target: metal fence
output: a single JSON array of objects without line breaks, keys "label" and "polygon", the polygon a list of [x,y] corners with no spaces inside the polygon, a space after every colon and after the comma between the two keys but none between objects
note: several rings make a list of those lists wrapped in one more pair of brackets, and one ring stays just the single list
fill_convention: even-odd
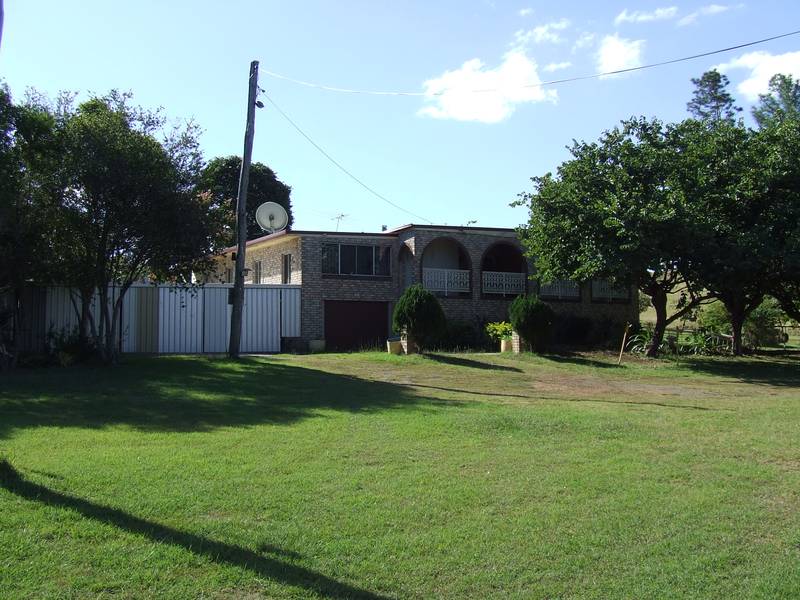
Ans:
[{"label": "metal fence", "polygon": [[[164,285],[133,285],[124,296],[118,329],[120,352],[169,353],[225,353],[228,347],[231,307],[227,302],[231,285],[222,284],[186,288]],[[245,287],[241,348],[242,352],[263,353],[280,352],[281,338],[300,337],[300,285],[249,285]],[[42,352],[54,335],[75,331],[80,323],[76,308],[79,304],[71,289],[64,287],[28,288],[22,298],[22,321],[18,327],[20,346],[23,351]],[[96,294],[91,303],[91,311],[95,322],[99,322],[100,299]],[[120,288],[109,288],[109,302],[116,301]]]}]

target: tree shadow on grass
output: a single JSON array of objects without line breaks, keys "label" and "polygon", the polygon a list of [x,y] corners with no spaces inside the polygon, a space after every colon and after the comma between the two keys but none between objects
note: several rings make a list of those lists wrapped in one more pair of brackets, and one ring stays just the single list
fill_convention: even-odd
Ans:
[{"label": "tree shadow on grass", "polygon": [[[0,460],[0,486],[21,498],[48,506],[73,510],[85,517],[149,539],[156,543],[165,543],[181,547],[196,555],[203,556],[216,563],[232,565],[287,585],[302,587],[328,598],[358,598],[378,600],[386,597],[342,583],[315,571],[273,558],[263,556],[244,547],[213,540],[136,517],[120,510],[56,491],[23,478],[6,460]],[[298,558],[296,554],[270,545],[265,550],[273,554],[281,554],[290,558]]]},{"label": "tree shadow on grass", "polygon": [[516,367],[501,365],[489,362],[483,362],[476,360],[456,356],[440,354],[431,354],[425,353],[425,357],[436,362],[454,366],[458,366],[486,370],[517,372],[521,374],[522,370]]},{"label": "tree shadow on grass", "polygon": [[400,409],[429,410],[432,404],[452,404],[446,401],[425,398],[405,386],[283,364],[278,360],[262,358],[247,358],[237,362],[196,357],[131,358],[127,363],[113,368],[81,367],[23,370],[5,376],[0,397],[0,440],[14,430],[42,426],[98,428],[114,425],[128,425],[144,431],[197,432],[219,428],[268,424],[287,424],[320,415],[321,411],[330,410],[364,413]]},{"label": "tree shadow on grass", "polygon": [[776,355],[734,358],[730,357],[701,357],[681,358],[680,364],[695,372],[738,380],[748,383],[787,387],[800,387],[800,355],[796,354]]},{"label": "tree shadow on grass", "polygon": [[598,368],[613,369],[622,369],[624,367],[615,363],[594,359],[572,352],[559,352],[557,353],[550,353],[542,355],[544,359],[561,364],[571,364]]}]

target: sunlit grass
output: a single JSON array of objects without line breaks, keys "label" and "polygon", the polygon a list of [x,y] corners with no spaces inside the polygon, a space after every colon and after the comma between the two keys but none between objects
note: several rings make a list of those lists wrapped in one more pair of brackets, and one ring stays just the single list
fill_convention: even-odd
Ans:
[{"label": "sunlit grass", "polygon": [[0,597],[186,597],[649,598],[653,597],[790,598],[800,595],[800,365],[798,357],[648,361],[597,354],[549,357],[473,354],[404,357],[369,353],[251,358],[239,362],[183,357],[133,359],[114,369],[81,367],[20,371],[0,378],[0,454],[8,459],[21,478],[6,478],[0,491]]}]

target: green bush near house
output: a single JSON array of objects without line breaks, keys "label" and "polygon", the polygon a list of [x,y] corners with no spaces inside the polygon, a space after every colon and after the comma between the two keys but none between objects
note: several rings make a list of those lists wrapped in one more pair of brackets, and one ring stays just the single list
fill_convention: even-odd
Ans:
[{"label": "green bush near house", "polygon": [[415,284],[406,289],[397,302],[393,314],[393,328],[413,338],[420,350],[430,349],[446,327],[446,318],[437,298],[430,291],[426,290],[419,284]]},{"label": "green bush near house", "polygon": [[536,296],[518,296],[512,303],[509,309],[509,315],[513,328],[530,346],[533,351],[540,352],[545,349],[548,343],[555,318],[552,308]]},{"label": "green bush near house", "polygon": [[510,322],[503,321],[501,322],[491,322],[486,324],[485,331],[489,338],[495,343],[512,338],[513,328]]}]

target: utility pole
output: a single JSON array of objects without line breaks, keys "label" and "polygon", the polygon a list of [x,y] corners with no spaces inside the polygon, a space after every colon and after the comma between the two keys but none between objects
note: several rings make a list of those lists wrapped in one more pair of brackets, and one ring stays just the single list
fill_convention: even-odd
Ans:
[{"label": "utility pole", "polygon": [[230,358],[238,359],[240,346],[244,300],[245,256],[247,236],[247,195],[254,134],[254,124],[258,85],[258,61],[252,61],[250,65],[246,131],[244,139],[244,149],[239,181],[237,200],[237,249],[235,265],[235,275],[232,302],[231,324],[228,353]]}]

